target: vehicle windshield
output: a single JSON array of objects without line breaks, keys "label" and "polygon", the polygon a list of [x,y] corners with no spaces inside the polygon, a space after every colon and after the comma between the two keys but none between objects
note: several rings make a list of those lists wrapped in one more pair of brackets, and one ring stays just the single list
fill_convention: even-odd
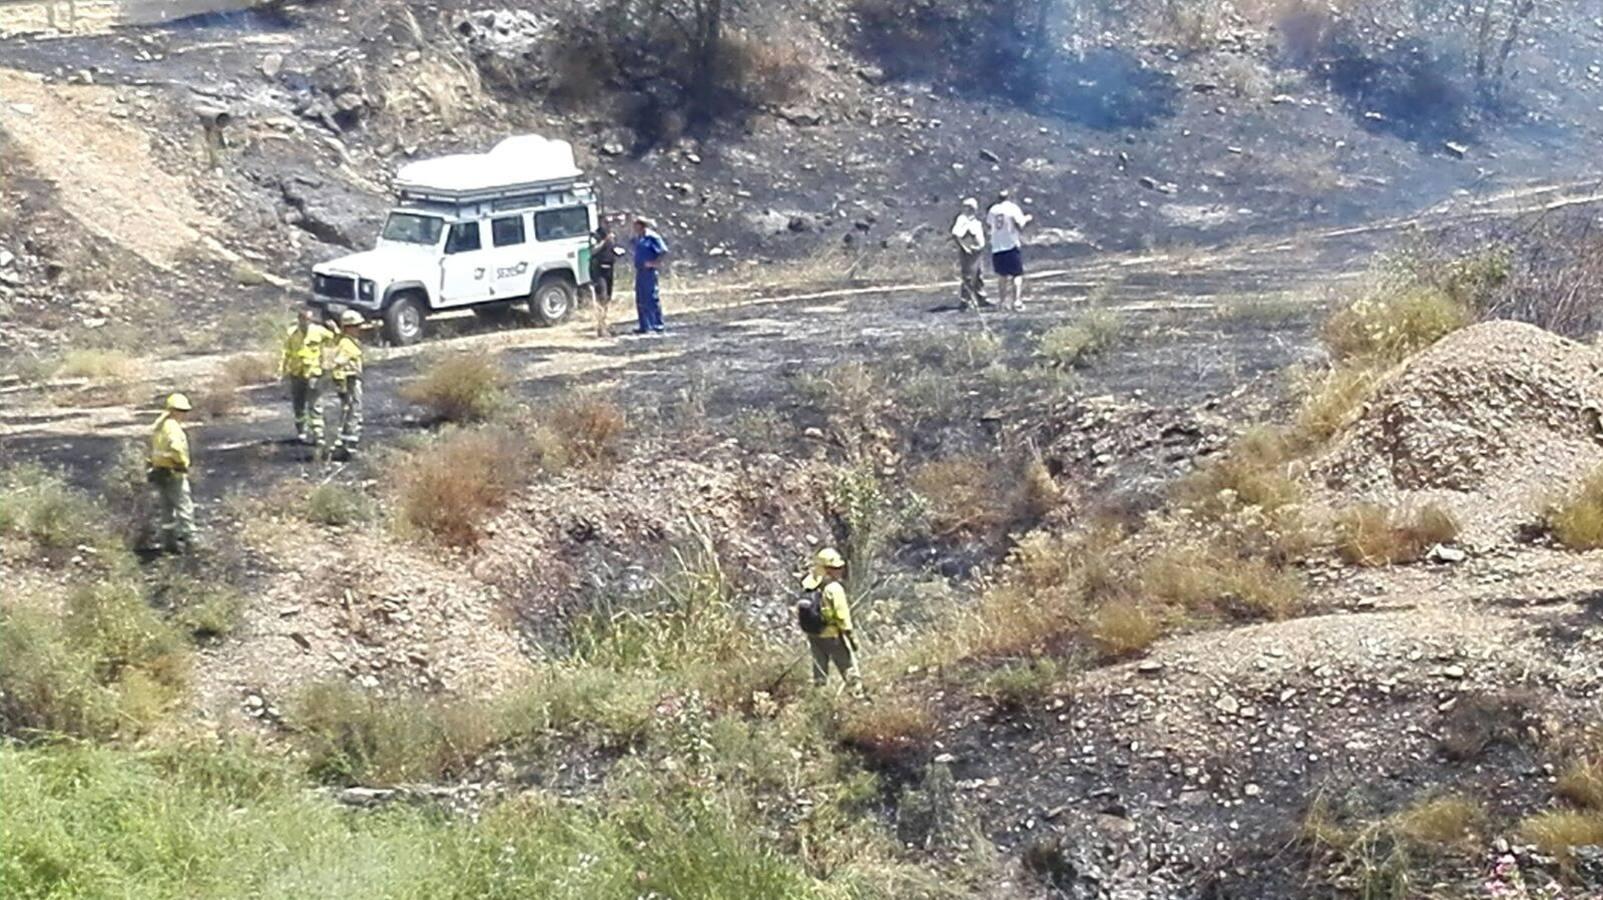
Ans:
[{"label": "vehicle windshield", "polygon": [[402,212],[392,212],[389,216],[382,233],[382,239],[388,241],[433,246],[438,244],[443,227],[443,219],[433,216]]}]

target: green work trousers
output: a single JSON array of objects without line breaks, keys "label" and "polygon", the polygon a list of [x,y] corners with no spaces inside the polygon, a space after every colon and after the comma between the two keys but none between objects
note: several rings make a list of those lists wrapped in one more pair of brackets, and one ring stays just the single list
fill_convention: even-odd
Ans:
[{"label": "green work trousers", "polygon": [[856,664],[854,651],[844,638],[808,635],[812,664],[812,678],[815,686],[821,686],[827,683],[829,668],[832,663],[839,672],[843,679],[854,692],[861,691],[861,679]]},{"label": "green work trousers", "polygon": [[324,420],[322,410],[322,398],[325,388],[322,376],[310,378],[296,376],[291,378],[291,396],[295,420],[297,436],[304,442],[321,445],[324,432]]},{"label": "green work trousers", "polygon": [[170,551],[183,552],[191,548],[195,532],[194,509],[187,472],[173,469],[152,469],[151,481],[156,490],[159,512],[158,526],[164,548]]},{"label": "green work trousers", "polygon": [[339,437],[339,445],[353,450],[360,442],[363,420],[363,388],[361,376],[351,375],[340,381],[335,382],[341,414]]}]

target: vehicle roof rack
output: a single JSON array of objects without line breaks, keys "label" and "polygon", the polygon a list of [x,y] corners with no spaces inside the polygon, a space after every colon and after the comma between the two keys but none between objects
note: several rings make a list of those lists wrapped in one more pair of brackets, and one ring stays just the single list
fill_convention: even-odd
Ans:
[{"label": "vehicle roof rack", "polygon": [[568,141],[546,139],[537,135],[520,135],[504,139],[486,154],[457,154],[417,162],[401,167],[396,176],[396,189],[402,198],[442,202],[467,202],[488,201],[513,196],[532,195],[575,190],[582,173],[575,164],[572,146]]}]

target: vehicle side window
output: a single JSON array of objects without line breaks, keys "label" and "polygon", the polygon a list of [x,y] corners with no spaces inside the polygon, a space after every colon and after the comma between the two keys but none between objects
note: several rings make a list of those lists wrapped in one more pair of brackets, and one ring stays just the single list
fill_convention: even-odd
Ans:
[{"label": "vehicle side window", "polygon": [[479,226],[478,222],[461,222],[453,225],[448,238],[445,253],[450,254],[480,250],[481,244]]},{"label": "vehicle side window", "polygon": [[535,213],[535,228],[537,241],[547,241],[586,236],[590,230],[588,209],[583,206],[539,211]]},{"label": "vehicle side window", "polygon": [[520,215],[494,219],[492,223],[492,242],[495,247],[502,247],[521,244],[525,243],[525,229],[523,217]]}]

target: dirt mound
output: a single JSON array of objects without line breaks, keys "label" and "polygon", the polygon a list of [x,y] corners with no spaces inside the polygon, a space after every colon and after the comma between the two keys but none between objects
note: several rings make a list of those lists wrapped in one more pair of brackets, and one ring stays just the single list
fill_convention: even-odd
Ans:
[{"label": "dirt mound", "polygon": [[1311,470],[1315,478],[1337,494],[1336,501],[1381,503],[1394,507],[1437,502],[1457,515],[1468,543],[1494,543],[1537,514],[1549,499],[1567,490],[1603,461],[1603,428],[1598,417],[1603,400],[1603,352],[1527,324],[1490,321],[1452,334],[1393,373],[1377,390],[1357,420],[1348,426]]}]

